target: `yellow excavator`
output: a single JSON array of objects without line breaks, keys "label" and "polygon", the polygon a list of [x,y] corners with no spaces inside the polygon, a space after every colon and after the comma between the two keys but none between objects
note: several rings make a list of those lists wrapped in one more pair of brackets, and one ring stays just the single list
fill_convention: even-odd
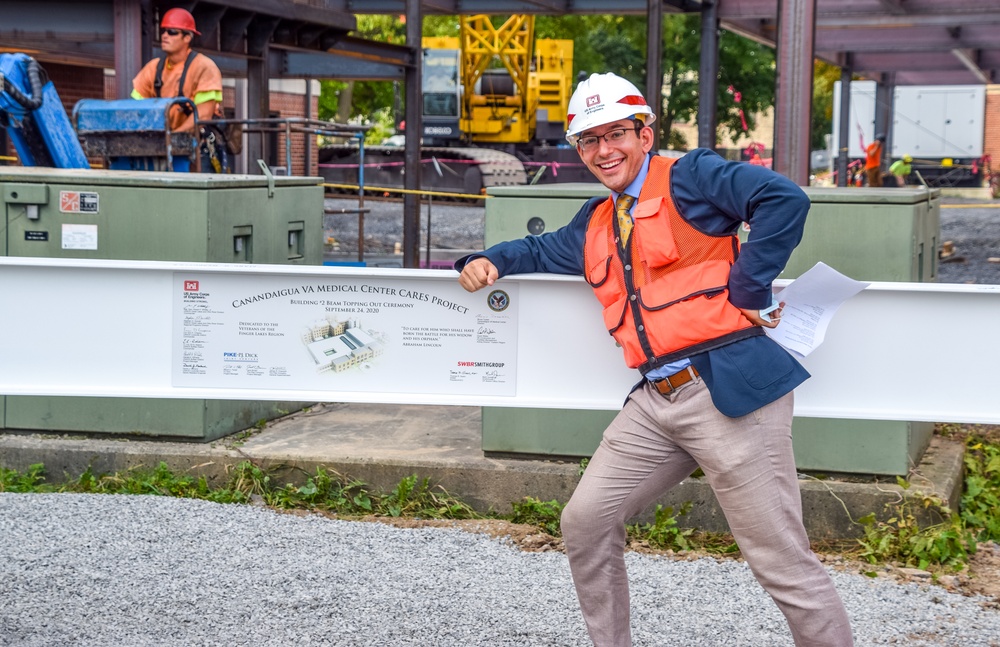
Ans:
[{"label": "yellow excavator", "polygon": [[[513,15],[505,19],[482,15],[460,16],[460,36],[423,38],[422,145],[422,187],[441,190],[478,193],[491,186],[517,185],[532,182],[589,181],[593,179],[564,139],[567,103],[573,88],[573,40],[535,39],[533,15]],[[377,186],[402,186],[402,147],[366,147],[366,184]],[[335,164],[321,164],[321,171],[340,171],[332,182],[345,182],[350,172],[347,156],[340,157]]]}]

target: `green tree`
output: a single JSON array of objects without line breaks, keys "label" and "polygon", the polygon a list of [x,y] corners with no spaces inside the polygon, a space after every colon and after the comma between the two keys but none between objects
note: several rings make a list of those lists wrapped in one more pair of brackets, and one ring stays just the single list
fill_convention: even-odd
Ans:
[{"label": "green tree", "polygon": [[839,67],[817,60],[814,65],[814,73],[810,144],[812,150],[826,149],[825,134],[832,134],[833,98],[833,91],[834,83],[840,80],[841,71]]},{"label": "green tree", "polygon": [[[341,122],[360,122],[372,125],[366,137],[366,143],[376,144],[394,131],[395,127],[394,109],[398,90],[393,82],[381,81],[350,81],[322,80],[318,113],[320,119]],[[370,40],[395,44],[406,44],[406,25],[394,15],[358,15],[355,36]]]},{"label": "green tree", "polygon": [[[745,133],[740,112],[741,108],[749,131],[755,128],[756,115],[773,106],[775,75],[774,55],[771,49],[728,31],[722,30],[719,36],[719,70],[716,82],[717,103],[715,116],[719,131],[727,132],[733,140]],[[698,121],[700,51],[701,47],[701,30],[700,17],[695,14],[665,16],[663,68],[666,84],[663,134],[675,122]],[[740,100],[736,102],[737,92]]]},{"label": "green tree", "polygon": [[[639,88],[645,88],[646,19],[642,16],[607,15],[537,16],[535,27],[535,38],[558,38],[574,40],[574,73],[613,72],[630,80]],[[739,112],[742,107],[749,128],[753,130],[755,115],[773,106],[775,75],[774,53],[771,49],[724,30],[720,35],[719,74],[717,80],[718,101],[716,119],[720,129],[737,138],[744,132]],[[662,140],[681,148],[686,145],[673,128],[673,124],[697,119],[701,18],[696,14],[672,14],[664,17],[663,48],[664,90],[660,127]],[[395,96],[392,84],[385,82],[351,82],[323,81],[320,102],[320,118],[359,119],[391,121]],[[359,15],[357,36],[386,42],[405,43],[405,25],[395,16]],[[458,35],[458,16],[435,16],[424,18],[422,31],[425,36]],[[738,106],[729,88],[741,94]],[[350,99],[350,111],[340,104]]]},{"label": "green tree", "polygon": [[[773,107],[775,98],[775,61],[773,49],[727,31],[722,31],[720,38],[719,73],[717,88],[718,95],[717,122],[721,129],[726,129],[732,138],[736,139],[744,133],[742,122],[739,112],[741,107],[751,132],[755,125],[756,116]],[[735,101],[735,92],[739,92],[742,97],[738,106]]]},{"label": "green tree", "polygon": [[[574,71],[614,72],[628,79],[641,88],[645,87],[646,20],[640,16],[587,15],[559,17],[539,17],[536,22],[537,37],[566,38],[574,39]],[[744,131],[739,111],[742,107],[750,131],[754,126],[755,116],[774,105],[775,63],[773,50],[728,31],[721,31],[716,120],[720,128],[737,139]],[[698,72],[700,65],[701,27],[698,14],[673,14],[664,17],[662,69],[664,76],[661,134],[662,140],[682,145],[683,141],[673,128],[673,124],[698,118]],[[735,101],[735,92],[741,93],[739,106]]]}]

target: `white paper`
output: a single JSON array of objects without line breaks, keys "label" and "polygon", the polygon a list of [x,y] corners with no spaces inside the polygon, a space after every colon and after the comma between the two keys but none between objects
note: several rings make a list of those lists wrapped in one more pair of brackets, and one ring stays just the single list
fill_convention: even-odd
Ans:
[{"label": "white paper", "polygon": [[776,294],[776,298],[785,304],[781,314],[781,322],[775,329],[765,328],[765,333],[796,356],[803,357],[809,354],[823,342],[829,324],[837,310],[845,301],[866,288],[870,283],[857,281],[845,276],[821,261]]}]

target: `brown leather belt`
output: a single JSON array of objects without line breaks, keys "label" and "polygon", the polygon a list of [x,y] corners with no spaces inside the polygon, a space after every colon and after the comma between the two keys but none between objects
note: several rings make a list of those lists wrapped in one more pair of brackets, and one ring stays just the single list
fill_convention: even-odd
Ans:
[{"label": "brown leather belt", "polygon": [[651,382],[652,386],[658,390],[662,395],[669,395],[675,391],[681,386],[697,378],[699,374],[693,365],[692,365],[672,375]]}]

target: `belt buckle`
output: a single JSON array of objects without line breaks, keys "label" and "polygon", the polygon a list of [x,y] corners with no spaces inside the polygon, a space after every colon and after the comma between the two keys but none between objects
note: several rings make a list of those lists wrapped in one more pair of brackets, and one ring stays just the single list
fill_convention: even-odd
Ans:
[{"label": "belt buckle", "polygon": [[[660,379],[653,382],[659,393],[665,397],[670,396],[682,386],[696,379],[697,375],[694,371],[692,364],[678,372]],[[689,377],[676,386],[672,383],[672,377],[677,376],[686,371]],[[661,385],[665,385],[667,389],[665,391]]]},{"label": "belt buckle", "polygon": [[671,375],[654,381],[653,385],[662,396],[667,397],[674,393],[678,389],[670,381]]}]

